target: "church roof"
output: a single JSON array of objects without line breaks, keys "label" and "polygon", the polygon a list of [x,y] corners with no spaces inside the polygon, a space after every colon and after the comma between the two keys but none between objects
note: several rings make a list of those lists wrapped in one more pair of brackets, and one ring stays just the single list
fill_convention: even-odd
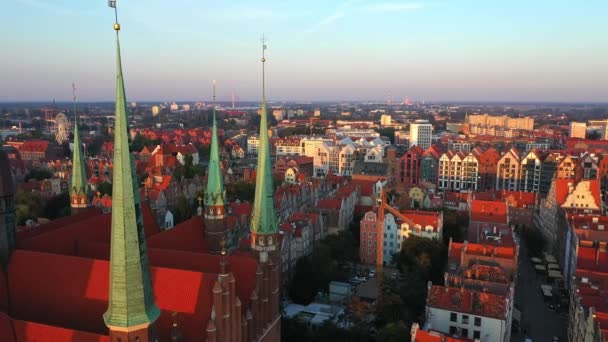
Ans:
[{"label": "church roof", "polygon": [[[20,250],[13,254],[9,268],[9,282],[11,298],[12,317],[19,319],[23,317],[30,320],[56,326],[102,334],[108,334],[102,315],[108,305],[109,283],[109,271],[110,265],[108,261]],[[154,289],[155,300],[162,313],[157,322],[160,340],[169,340],[173,312],[177,312],[179,326],[187,341],[201,340],[204,335],[204,327],[211,314],[212,299],[210,290],[217,279],[217,275],[199,272],[159,267],[150,267],[151,279]],[[40,286],[40,279],[44,279],[45,286]]]},{"label": "church roof", "polygon": [[[250,230],[256,234],[274,234],[278,232],[278,225],[274,205],[273,195],[274,195],[273,189],[272,168],[268,130],[266,100],[263,85],[262,110],[261,108],[259,147],[258,152],[255,194]],[[263,57],[262,62],[266,60]]]}]

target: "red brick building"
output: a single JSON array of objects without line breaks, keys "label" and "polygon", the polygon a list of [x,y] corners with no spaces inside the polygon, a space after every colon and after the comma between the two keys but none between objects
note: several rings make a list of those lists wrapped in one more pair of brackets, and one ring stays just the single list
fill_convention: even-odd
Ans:
[{"label": "red brick building", "polygon": [[416,185],[420,182],[421,176],[421,158],[424,152],[420,147],[414,146],[407,151],[399,160],[398,165],[398,174],[397,179],[398,183],[406,189]]}]

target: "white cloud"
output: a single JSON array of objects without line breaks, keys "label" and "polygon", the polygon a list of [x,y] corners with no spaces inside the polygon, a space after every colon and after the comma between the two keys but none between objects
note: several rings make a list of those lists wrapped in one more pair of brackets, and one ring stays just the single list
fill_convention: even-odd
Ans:
[{"label": "white cloud", "polygon": [[328,16],[324,18],[315,25],[308,29],[307,32],[315,32],[324,27],[332,24],[337,21],[341,19],[345,16],[345,12],[339,11],[333,14]]}]

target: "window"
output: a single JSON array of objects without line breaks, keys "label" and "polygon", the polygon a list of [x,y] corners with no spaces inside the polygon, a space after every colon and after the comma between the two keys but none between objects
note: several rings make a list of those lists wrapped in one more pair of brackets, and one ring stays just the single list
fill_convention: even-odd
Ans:
[{"label": "window", "polygon": [[480,339],[480,331],[474,331],[473,338],[474,339]]},{"label": "window", "polygon": [[461,331],[461,337],[469,338],[468,337],[468,329],[462,328]]},{"label": "window", "polygon": [[451,335],[455,335],[457,332],[457,328],[454,326],[450,326],[449,329],[449,334]]},{"label": "window", "polygon": [[469,316],[467,315],[462,315],[462,323],[465,324],[469,324]]},{"label": "window", "polygon": [[455,313],[450,313],[450,321],[455,322],[457,322],[457,314]]},{"label": "window", "polygon": [[477,326],[481,326],[481,318],[479,317],[475,317],[474,320],[474,325]]}]

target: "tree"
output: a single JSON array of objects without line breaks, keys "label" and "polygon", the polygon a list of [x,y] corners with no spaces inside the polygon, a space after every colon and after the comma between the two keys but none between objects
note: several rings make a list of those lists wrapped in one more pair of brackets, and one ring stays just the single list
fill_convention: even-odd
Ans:
[{"label": "tree", "polygon": [[588,139],[593,140],[597,140],[601,139],[601,134],[597,131],[593,130],[595,131],[591,131],[588,135]]},{"label": "tree", "polygon": [[237,183],[226,184],[226,191],[228,199],[231,201],[238,199],[241,201],[251,201],[254,199],[255,191],[255,184],[242,181],[235,182]]},{"label": "tree", "polygon": [[447,249],[443,243],[437,240],[411,236],[402,242],[402,248],[396,259],[399,269],[404,272],[413,271],[419,271],[423,275],[425,279],[438,283],[442,281],[447,255]]},{"label": "tree", "polygon": [[49,169],[37,167],[32,169],[31,169],[29,173],[25,176],[25,180],[26,182],[30,180],[30,179],[34,179],[39,181],[51,178],[53,175]]},{"label": "tree", "polygon": [[288,318],[282,315],[281,330],[281,340],[288,342],[306,342],[313,341],[313,336],[307,324],[297,318]]},{"label": "tree", "polygon": [[312,302],[315,298],[319,289],[318,288],[318,284],[316,283],[317,275],[310,258],[308,257],[301,257],[296,263],[294,274],[289,286],[289,295],[292,301],[296,303],[306,305]]},{"label": "tree", "polygon": [[101,135],[95,135],[93,139],[92,138],[86,146],[87,148],[87,152],[89,156],[97,156],[101,152],[101,148],[105,140],[103,136]]},{"label": "tree", "polygon": [[184,195],[180,195],[177,200],[174,210],[174,220],[175,224],[177,224],[187,220],[192,217],[192,207]]},{"label": "tree", "polygon": [[42,211],[42,216],[51,220],[70,215],[70,199],[68,193],[63,193],[53,197],[48,200]]},{"label": "tree", "polygon": [[97,187],[97,191],[102,195],[100,196],[107,195],[112,196],[112,184],[111,184],[107,182],[101,182]]},{"label": "tree", "polygon": [[322,244],[326,245],[329,249],[331,253],[331,259],[338,261],[339,264],[343,264],[347,262],[356,262],[358,258],[358,251],[356,239],[355,239],[350,231],[343,231],[338,234],[332,234],[327,236],[322,242]]},{"label": "tree", "polygon": [[134,151],[141,151],[145,145],[146,141],[146,139],[138,132],[137,132],[131,143],[131,150]]},{"label": "tree", "polygon": [[463,242],[465,235],[465,231],[468,224],[468,216],[460,213],[454,210],[445,210],[443,213],[443,217],[444,221],[443,226],[443,235],[444,243],[448,244],[450,238],[455,242]]},{"label": "tree", "polygon": [[16,219],[18,225],[25,225],[25,222],[29,219],[35,219],[40,216],[41,210],[41,200],[38,192],[18,192],[16,196]]},{"label": "tree", "polygon": [[410,335],[410,330],[406,324],[401,322],[397,323],[390,323],[385,326],[380,330],[376,339],[377,341],[390,342],[399,342],[406,341]]},{"label": "tree", "polygon": [[384,136],[389,138],[391,142],[391,144],[394,144],[395,142],[395,129],[393,128],[379,128],[381,129],[376,129],[376,132],[380,133],[381,136]]}]

